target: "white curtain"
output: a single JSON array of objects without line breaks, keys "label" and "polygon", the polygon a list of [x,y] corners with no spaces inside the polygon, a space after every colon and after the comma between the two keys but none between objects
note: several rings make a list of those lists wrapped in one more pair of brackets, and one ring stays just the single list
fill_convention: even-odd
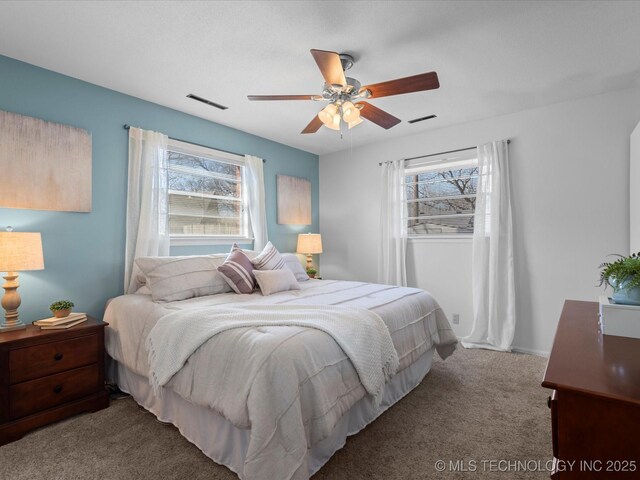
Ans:
[{"label": "white curtain", "polygon": [[402,286],[407,286],[406,267],[407,228],[406,223],[407,214],[406,197],[404,183],[404,160],[397,160],[383,163],[381,178],[381,239],[379,252],[378,283]]},{"label": "white curtain", "polygon": [[167,153],[167,136],[160,133],[131,127],[129,131],[129,155],[125,263],[125,293],[135,293],[138,287],[137,276],[139,272],[133,261],[142,256],[164,256],[169,255],[170,244],[168,218]]},{"label": "white curtain", "polygon": [[263,159],[249,155],[245,155],[249,201],[249,211],[251,226],[254,238],[254,250],[262,250],[268,241],[265,196],[265,187],[263,165]]},{"label": "white curtain", "polygon": [[515,298],[511,200],[510,195],[509,178],[508,141],[498,141],[478,146],[478,162],[479,172],[475,212],[473,244],[472,277],[474,321],[471,334],[461,340],[465,348],[484,348],[503,351],[510,351],[515,329]]}]

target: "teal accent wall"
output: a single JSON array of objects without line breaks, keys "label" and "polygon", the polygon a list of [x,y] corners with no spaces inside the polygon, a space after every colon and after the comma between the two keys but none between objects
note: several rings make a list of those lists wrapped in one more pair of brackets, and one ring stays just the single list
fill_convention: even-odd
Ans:
[{"label": "teal accent wall", "polygon": [[[20,273],[22,304],[19,317],[26,323],[49,315],[48,304],[59,299],[69,299],[75,302],[77,310],[100,316],[108,299],[123,293],[128,148],[128,132],[122,126],[127,124],[164,133],[171,137],[224,150],[255,155],[267,159],[265,165],[266,201],[269,238],[281,252],[294,252],[299,232],[318,232],[318,156],[250,134],[12,59],[0,55],[0,109],[85,129],[92,133],[93,145],[93,169],[92,174],[93,208],[91,213],[72,213],[0,208],[0,227],[13,226],[16,231],[42,232],[45,270]],[[284,174],[309,179],[312,184],[313,225],[309,226],[278,225],[276,215],[276,174]],[[230,246],[172,247],[172,255],[200,254],[228,251]],[[21,188],[3,183],[0,170],[0,188]]]}]

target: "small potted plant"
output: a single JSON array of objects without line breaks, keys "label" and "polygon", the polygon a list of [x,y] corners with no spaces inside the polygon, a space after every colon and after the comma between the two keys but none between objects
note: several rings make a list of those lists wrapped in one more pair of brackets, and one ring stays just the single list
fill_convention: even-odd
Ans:
[{"label": "small potted plant", "polygon": [[49,307],[51,311],[56,318],[63,318],[68,316],[71,312],[73,307],[74,307],[74,303],[70,301],[66,300],[62,300],[52,303]]},{"label": "small potted plant", "polygon": [[317,275],[317,270],[312,267],[310,267],[306,269],[306,271],[307,275],[311,278],[315,278],[316,273]]},{"label": "small potted plant", "polygon": [[600,286],[611,286],[614,292],[611,298],[614,303],[630,305],[640,305],[640,252],[629,256],[616,255],[619,259],[611,263],[607,262],[601,264],[600,282]]}]

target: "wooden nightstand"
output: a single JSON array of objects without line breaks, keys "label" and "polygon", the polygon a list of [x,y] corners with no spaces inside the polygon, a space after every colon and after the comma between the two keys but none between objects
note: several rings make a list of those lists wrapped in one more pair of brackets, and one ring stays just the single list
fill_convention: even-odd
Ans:
[{"label": "wooden nightstand", "polygon": [[65,330],[42,330],[33,324],[22,330],[0,333],[0,446],[16,440],[31,430],[82,412],[94,412],[107,407],[109,403],[108,393],[104,384],[104,322],[89,317],[87,322]]}]

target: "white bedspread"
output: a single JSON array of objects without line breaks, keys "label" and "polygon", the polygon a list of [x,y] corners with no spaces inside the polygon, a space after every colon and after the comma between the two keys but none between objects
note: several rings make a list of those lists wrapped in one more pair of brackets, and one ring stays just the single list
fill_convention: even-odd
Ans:
[{"label": "white bedspread", "polygon": [[[319,304],[321,305],[244,305],[232,307],[206,307],[195,310],[179,311],[164,316],[156,324],[147,337],[146,347],[149,352],[150,376],[151,385],[157,395],[161,392],[160,387],[164,386],[184,365],[190,356],[204,343],[214,336],[234,328],[283,326],[294,326],[318,329],[330,335],[346,354],[358,373],[361,382],[368,393],[374,396],[378,405],[386,381],[397,371],[399,360],[388,329],[380,317],[369,309]],[[249,379],[243,378],[239,379],[235,372],[228,371],[229,378],[222,378],[220,384],[210,386],[210,395],[214,395],[223,388],[238,380],[246,384]],[[263,397],[270,396],[271,392],[260,392]],[[245,390],[247,385],[235,389]],[[215,369],[217,365],[213,364],[209,368]],[[235,348],[232,344],[226,348]]]},{"label": "white bedspread", "polygon": [[[212,337],[193,353],[165,386],[195,404],[212,408],[238,427],[252,430],[243,472],[237,472],[242,479],[303,479],[308,477],[306,458],[308,447],[327,437],[343,414],[367,393],[351,360],[331,336],[317,329],[298,326],[255,326],[230,329]],[[380,316],[388,329],[399,358],[399,369],[406,368],[434,345],[443,358],[455,349],[456,339],[441,309],[429,294],[421,290],[355,282],[309,281],[301,284],[303,290],[284,292],[271,296],[222,294],[163,304],[153,303],[148,295],[129,295],[113,299],[104,315],[108,324],[106,345],[109,355],[138,374],[149,376],[148,356],[144,344],[150,332],[160,319],[173,311],[191,312],[240,305],[333,305],[368,309]]]}]

